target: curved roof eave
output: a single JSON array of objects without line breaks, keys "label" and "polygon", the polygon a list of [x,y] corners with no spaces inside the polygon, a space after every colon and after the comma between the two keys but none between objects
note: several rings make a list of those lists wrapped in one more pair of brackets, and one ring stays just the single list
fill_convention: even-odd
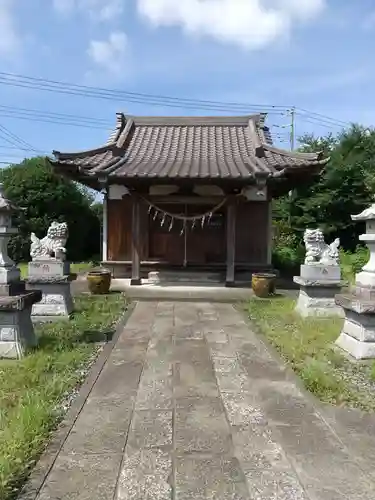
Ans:
[{"label": "curved roof eave", "polygon": [[67,153],[63,153],[57,150],[52,151],[53,156],[55,157],[57,161],[62,160],[74,159],[79,158],[84,156],[88,157],[96,155],[112,149],[117,146],[118,142],[126,128],[128,123],[130,120],[127,121],[125,116],[123,112],[119,113],[116,113],[116,127],[110,136],[107,142],[103,145],[93,149],[83,150],[76,152]]}]

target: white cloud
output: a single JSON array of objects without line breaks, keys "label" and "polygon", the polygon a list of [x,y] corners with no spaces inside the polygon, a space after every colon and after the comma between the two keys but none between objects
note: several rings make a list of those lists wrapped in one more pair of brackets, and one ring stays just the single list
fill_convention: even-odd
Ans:
[{"label": "white cloud", "polygon": [[325,9],[327,0],[138,0],[138,12],[156,26],[181,26],[186,32],[210,36],[220,41],[232,43],[248,49],[255,49],[263,47],[290,33],[293,24],[308,21],[318,16]]},{"label": "white cloud", "polygon": [[76,11],[86,12],[94,19],[102,21],[108,21],[114,19],[123,13],[125,1],[123,0],[53,0],[53,4],[56,11],[62,14],[70,14]]},{"label": "white cloud", "polygon": [[14,0],[0,0],[0,56],[7,57],[14,54],[20,47],[21,40],[16,30],[13,14]]},{"label": "white cloud", "polygon": [[109,36],[107,40],[91,40],[88,50],[88,55],[95,64],[114,74],[118,73],[123,70],[123,66],[127,50],[127,37],[125,33],[121,32],[112,32]]}]

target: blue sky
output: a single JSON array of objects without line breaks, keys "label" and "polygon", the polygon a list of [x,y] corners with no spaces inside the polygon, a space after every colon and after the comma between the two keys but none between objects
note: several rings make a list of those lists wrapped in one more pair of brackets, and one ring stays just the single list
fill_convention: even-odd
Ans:
[{"label": "blue sky", "polygon": [[[243,110],[212,110],[198,104],[189,109],[113,100],[96,99],[20,87],[5,84],[9,77],[0,74],[0,124],[38,150],[48,152],[52,150],[73,151],[99,146],[105,141],[116,111],[138,114],[184,115],[239,114],[256,111],[261,104],[267,110],[272,106],[295,106],[309,111],[296,115],[296,135],[311,131],[319,134],[338,131],[341,122],[359,122],[369,126],[373,124],[375,113],[375,66],[373,62],[375,47],[375,3],[371,0],[200,0],[0,0],[0,71],[76,84],[134,92],[212,101],[245,103]],[[35,114],[13,109],[22,108],[47,113],[60,113],[97,118],[94,128],[36,121]],[[289,147],[290,117],[284,108],[275,108],[267,119],[272,127],[280,146]],[[16,161],[29,152],[17,149],[17,140],[4,137],[0,128],[0,162]],[[317,113],[330,117],[330,121],[310,112]]]}]

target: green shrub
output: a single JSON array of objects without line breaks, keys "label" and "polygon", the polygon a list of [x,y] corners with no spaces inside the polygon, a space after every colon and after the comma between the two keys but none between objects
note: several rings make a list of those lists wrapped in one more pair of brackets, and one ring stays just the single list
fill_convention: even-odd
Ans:
[{"label": "green shrub", "polygon": [[369,252],[368,248],[357,246],[355,253],[352,254],[352,267],[354,272],[356,273],[360,272],[364,265],[368,262],[369,258]]},{"label": "green shrub", "polygon": [[340,251],[340,258],[342,274],[343,278],[351,282],[354,282],[356,273],[360,272],[364,265],[368,262],[369,258],[369,250],[365,247],[363,247],[358,245],[354,253],[343,250]]},{"label": "green shrub", "polygon": [[304,254],[304,248],[299,237],[294,233],[290,226],[283,221],[274,221],[273,226],[274,231],[273,242],[273,250],[272,259],[273,265],[282,275],[292,275],[299,274],[299,267],[302,262],[303,264]]},{"label": "green shrub", "polygon": [[272,258],[273,266],[282,274],[288,275],[292,275],[299,274],[299,269],[300,265],[303,261],[303,249],[299,248],[282,247],[278,247],[273,250]]}]

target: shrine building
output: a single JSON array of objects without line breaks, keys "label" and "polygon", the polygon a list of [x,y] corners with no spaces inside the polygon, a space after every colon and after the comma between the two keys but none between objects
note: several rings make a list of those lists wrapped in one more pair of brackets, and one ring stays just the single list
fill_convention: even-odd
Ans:
[{"label": "shrine building", "polygon": [[179,272],[184,270],[220,273],[227,286],[232,286],[246,274],[256,271],[264,271],[272,268],[272,199],[313,178],[329,160],[320,153],[295,153],[275,147],[265,121],[266,115],[195,117],[128,116],[118,112],[116,129],[106,144],[95,149],[73,153],[53,152],[55,159],[49,161],[56,172],[96,190],[104,192],[104,204],[102,244],[102,260],[104,265],[112,270],[115,278],[131,278],[131,284],[139,285],[150,271],[174,270]]}]

